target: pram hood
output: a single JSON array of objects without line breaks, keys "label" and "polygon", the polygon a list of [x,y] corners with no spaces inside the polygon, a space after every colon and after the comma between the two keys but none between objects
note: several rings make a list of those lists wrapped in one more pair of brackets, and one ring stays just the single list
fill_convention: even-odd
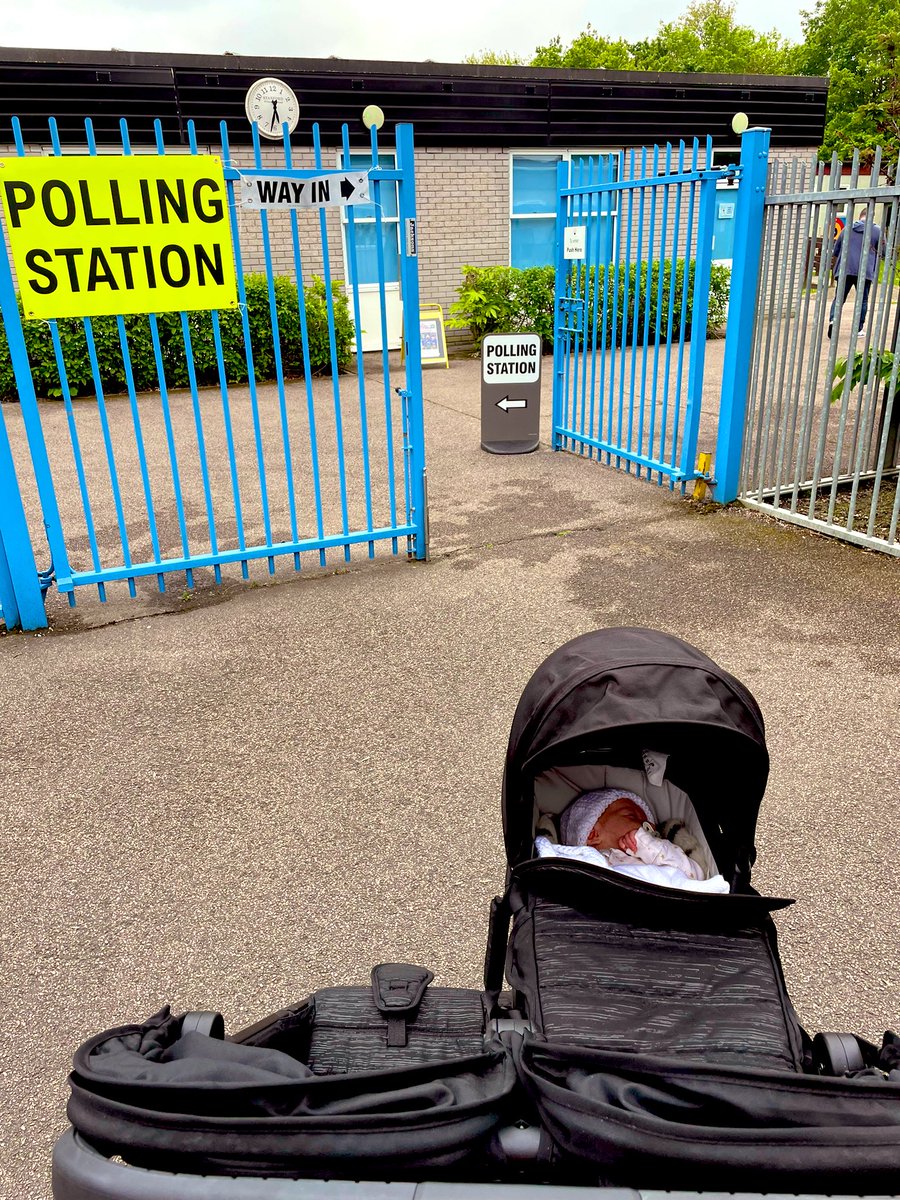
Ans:
[{"label": "pram hood", "polygon": [[755,826],[768,775],[769,762],[762,715],[750,691],[698,649],[671,635],[638,626],[598,630],[575,638],[557,649],[537,668],[523,691],[512,722],[503,781],[503,825],[508,864],[512,868],[531,858],[540,802],[535,786],[548,771],[598,764],[644,770],[644,752],[665,756],[665,779],[689,796],[723,874],[739,889],[748,884],[755,853]]}]

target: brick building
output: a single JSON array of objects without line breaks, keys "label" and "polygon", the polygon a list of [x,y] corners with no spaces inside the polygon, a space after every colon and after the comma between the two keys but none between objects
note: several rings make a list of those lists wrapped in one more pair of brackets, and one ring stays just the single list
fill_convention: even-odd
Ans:
[{"label": "brick building", "polygon": [[[735,112],[746,112],[751,124],[772,127],[773,159],[811,158],[824,129],[827,81],[817,78],[576,71],[438,64],[256,58],[138,53],[1,49],[0,56],[0,151],[15,154],[9,119],[18,116],[26,153],[53,153],[47,118],[55,118],[64,152],[87,152],[85,119],[90,117],[99,152],[122,152],[119,118],[126,118],[133,152],[156,152],[156,121],[168,152],[189,152],[188,123],[193,121],[200,151],[221,152],[220,121],[227,123],[233,165],[253,165],[253,150],[243,101],[249,85],[262,76],[276,76],[292,86],[300,101],[300,123],[291,140],[294,166],[313,167],[312,123],[320,125],[323,168],[339,166],[342,122],[349,126],[352,152],[366,153],[369,138],[360,118],[366,104],[379,104],[386,117],[379,144],[390,164],[393,126],[410,121],[415,128],[420,286],[421,299],[450,307],[465,264],[528,266],[552,261],[554,168],[559,159],[592,159],[599,170],[622,179],[632,171],[631,148],[660,143],[712,136],[715,164],[736,160],[739,148],[730,123]],[[239,218],[244,271],[264,269],[259,213],[241,208]],[[274,271],[294,273],[288,215],[272,214],[269,220]],[[323,270],[319,221],[309,217],[299,222],[305,276]],[[334,209],[327,214],[330,265],[334,278],[346,279],[344,220]],[[395,278],[399,224],[389,199],[382,210],[387,273]],[[389,343],[398,344],[400,323],[399,283],[388,285]],[[730,208],[724,205],[713,254],[727,260]],[[269,142],[262,148],[262,166],[284,166],[284,147]],[[365,348],[381,345],[376,321],[366,321]],[[375,255],[372,226],[359,237],[363,254]],[[620,216],[613,204],[596,218],[616,224]]]}]

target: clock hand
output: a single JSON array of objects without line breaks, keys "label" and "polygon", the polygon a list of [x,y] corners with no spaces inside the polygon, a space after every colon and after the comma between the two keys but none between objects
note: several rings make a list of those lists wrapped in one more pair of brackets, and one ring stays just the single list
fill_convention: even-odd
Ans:
[{"label": "clock hand", "polygon": [[274,129],[275,127],[278,116],[278,103],[277,99],[272,101],[273,108],[272,120],[270,124],[270,130]]}]

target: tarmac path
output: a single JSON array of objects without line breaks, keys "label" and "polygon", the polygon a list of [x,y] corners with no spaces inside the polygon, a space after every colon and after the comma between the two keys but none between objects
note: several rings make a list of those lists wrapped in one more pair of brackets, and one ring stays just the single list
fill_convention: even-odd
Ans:
[{"label": "tarmac path", "polygon": [[759,826],[756,886],[800,901],[778,920],[788,985],[805,1026],[876,1034],[900,1022],[898,863],[900,855],[900,562],[768,521],[739,508],[698,508],[659,488],[567,454],[490,457],[479,449],[477,385],[470,362],[425,376],[433,560],[426,564],[360,560],[319,572],[182,599],[178,590],[102,608],[86,599],[71,618],[57,605],[50,633],[0,637],[0,772],[2,905],[0,1198],[46,1200],[51,1143],[65,1126],[66,1073],[74,1046],[95,1031],[172,1007],[221,1009],[231,1031],[328,983],[363,983],[377,961],[410,961],[430,966],[439,984],[479,986],[489,900],[504,883],[499,794],[506,739],[518,696],[533,669],[558,644],[595,626],[638,624],[663,628],[700,646],[753,690],[766,717],[773,771]]}]

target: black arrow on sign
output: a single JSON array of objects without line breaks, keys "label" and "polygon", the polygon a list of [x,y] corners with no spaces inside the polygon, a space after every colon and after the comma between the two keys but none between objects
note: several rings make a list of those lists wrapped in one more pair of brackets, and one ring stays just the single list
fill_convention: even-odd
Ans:
[{"label": "black arrow on sign", "polygon": [[352,181],[345,177],[341,179],[340,186],[341,195],[344,199],[348,199],[352,196],[356,189]]},{"label": "black arrow on sign", "polygon": [[511,399],[507,396],[496,402],[496,406],[506,412],[511,409],[527,408],[527,399]]}]

